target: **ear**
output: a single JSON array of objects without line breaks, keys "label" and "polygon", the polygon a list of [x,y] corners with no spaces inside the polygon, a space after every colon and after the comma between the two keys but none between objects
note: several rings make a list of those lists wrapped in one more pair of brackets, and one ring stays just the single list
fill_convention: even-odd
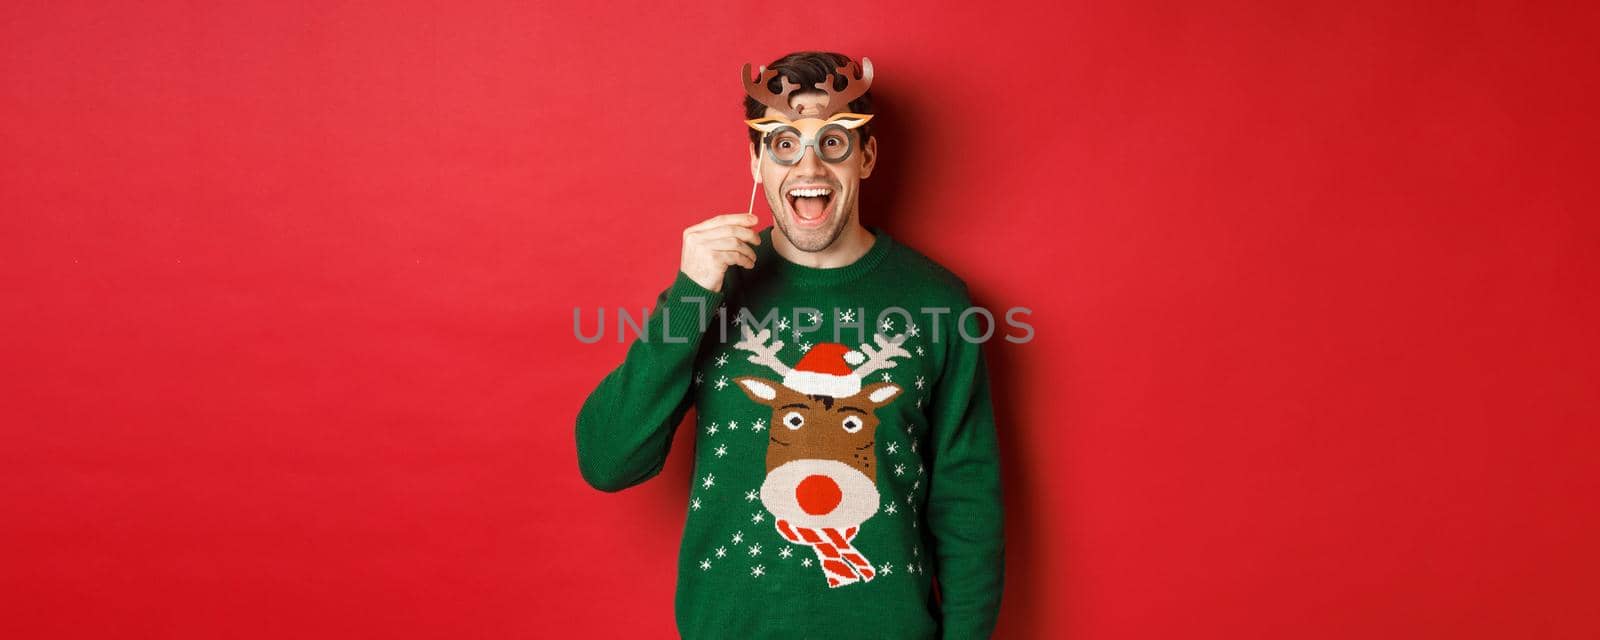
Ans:
[{"label": "ear", "polygon": [[[793,125],[790,121],[777,117],[764,117],[744,120],[748,126],[760,132],[762,137],[781,127]],[[754,182],[758,183],[762,182],[760,171],[761,157],[761,150],[757,147],[757,143],[751,143],[750,148],[750,155],[751,171]]]},{"label": "ear", "polygon": [[902,389],[896,384],[888,382],[883,382],[864,386],[861,393],[874,408],[884,406],[898,396]]},{"label": "ear", "polygon": [[752,142],[749,146],[750,162],[750,166],[753,182],[758,183],[762,182],[760,171],[760,160],[756,144]]},{"label": "ear", "polygon": [[871,135],[868,139],[862,150],[862,166],[860,172],[860,178],[865,179],[870,176],[875,165],[876,157],[876,137]]},{"label": "ear", "polygon": [[777,398],[778,394],[777,384],[764,379],[747,376],[734,378],[737,384],[751,400],[760,404],[769,405]]}]

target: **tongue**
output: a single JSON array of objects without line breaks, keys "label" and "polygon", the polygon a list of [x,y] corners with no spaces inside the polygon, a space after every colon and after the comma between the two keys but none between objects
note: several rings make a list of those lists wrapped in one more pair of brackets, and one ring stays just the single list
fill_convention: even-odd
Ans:
[{"label": "tongue", "polygon": [[796,199],[795,204],[795,208],[797,216],[804,220],[813,221],[822,217],[827,203],[826,197],[801,197]]}]

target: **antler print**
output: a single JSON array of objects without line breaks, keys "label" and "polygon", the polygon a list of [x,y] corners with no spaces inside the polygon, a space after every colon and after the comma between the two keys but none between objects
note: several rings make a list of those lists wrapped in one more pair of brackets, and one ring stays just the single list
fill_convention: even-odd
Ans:
[{"label": "antler print", "polygon": [[881,333],[875,333],[874,340],[878,345],[877,349],[865,344],[861,345],[859,349],[867,358],[865,362],[853,370],[854,375],[864,379],[869,373],[894,367],[897,363],[891,360],[895,357],[910,357],[910,353],[900,346],[907,338],[906,333],[891,339]]},{"label": "antler print", "polygon": [[757,334],[753,334],[748,325],[740,324],[743,339],[734,344],[734,348],[751,352],[753,354],[747,358],[752,363],[765,366],[782,376],[788,375],[792,369],[783,363],[777,355],[785,343],[781,341],[775,341],[768,345],[767,341],[771,335],[771,329],[764,328]]}]

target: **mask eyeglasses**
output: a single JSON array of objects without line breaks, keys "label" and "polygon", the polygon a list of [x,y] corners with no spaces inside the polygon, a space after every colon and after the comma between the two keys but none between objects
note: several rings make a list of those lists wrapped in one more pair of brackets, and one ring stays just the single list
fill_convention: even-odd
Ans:
[{"label": "mask eyeglasses", "polygon": [[837,164],[847,159],[852,155],[854,145],[847,129],[840,124],[829,124],[822,127],[813,137],[804,137],[797,127],[783,126],[764,136],[766,155],[779,165],[792,166],[800,162],[808,146],[818,158],[831,164]]},{"label": "mask eyeglasses", "polygon": [[[873,116],[865,114],[841,113],[830,116],[814,135],[808,137],[791,121],[784,118],[768,117],[745,121],[748,125],[764,134],[762,138],[762,155],[783,166],[799,164],[808,146],[819,159],[831,164],[843,162],[851,156],[856,143],[849,131],[866,123]],[[810,117],[801,120],[816,120]]]}]

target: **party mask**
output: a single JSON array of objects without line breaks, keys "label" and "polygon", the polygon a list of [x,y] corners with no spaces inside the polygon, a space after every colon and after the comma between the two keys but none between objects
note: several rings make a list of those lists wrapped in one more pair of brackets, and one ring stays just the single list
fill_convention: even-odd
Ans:
[{"label": "party mask", "polygon": [[[797,165],[808,146],[822,161],[838,164],[851,156],[855,145],[848,131],[866,123],[873,115],[847,112],[849,103],[867,92],[872,82],[873,70],[870,59],[863,58],[858,79],[856,62],[851,61],[814,86],[828,95],[827,105],[817,113],[798,114],[790,104],[791,95],[804,87],[762,66],[755,81],[751,81],[748,63],[743,66],[741,75],[747,94],[760,103],[773,109],[780,115],[745,120],[749,126],[763,133],[761,156],[785,166]],[[835,79],[841,75],[849,82],[843,91],[834,90]],[[775,94],[768,87],[768,82],[779,76],[781,89]]]}]

